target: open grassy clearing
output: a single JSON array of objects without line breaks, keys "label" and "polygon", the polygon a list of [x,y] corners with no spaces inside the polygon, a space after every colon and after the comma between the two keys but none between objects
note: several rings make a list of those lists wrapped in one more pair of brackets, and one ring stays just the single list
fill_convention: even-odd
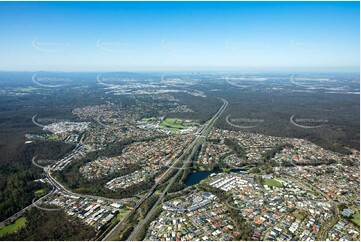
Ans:
[{"label": "open grassy clearing", "polygon": [[46,192],[45,189],[38,189],[40,190],[36,190],[34,193],[34,194],[36,197],[40,197],[46,194],[44,193]]},{"label": "open grassy clearing", "polygon": [[283,186],[280,182],[273,179],[264,179],[264,185],[267,185],[271,187],[283,187]]},{"label": "open grassy clearing", "polygon": [[13,233],[26,226],[26,221],[27,221],[25,217],[19,217],[15,222],[0,229],[0,237],[4,236],[4,235]]},{"label": "open grassy clearing", "polygon": [[121,220],[122,220],[125,215],[126,213],[127,215],[128,210],[124,209],[122,210],[121,210],[119,214],[115,217],[112,219],[110,223],[113,224]]},{"label": "open grassy clearing", "polygon": [[352,218],[351,220],[356,224],[359,226],[360,226],[360,212],[359,211],[356,213],[355,214]]},{"label": "open grassy clearing", "polygon": [[184,129],[188,127],[189,126],[199,126],[199,123],[195,122],[185,122],[179,119],[171,118],[166,118],[160,125],[160,127],[167,128],[171,128],[176,130],[179,129]]},{"label": "open grassy clearing", "polygon": [[158,118],[152,117],[148,118],[142,118],[141,122],[142,121],[153,121],[157,119]]},{"label": "open grassy clearing", "polygon": [[303,218],[306,216],[303,212],[297,211],[293,212],[292,214],[296,219],[303,220]]},{"label": "open grassy clearing", "polygon": [[49,135],[48,140],[57,140],[61,137],[54,135],[50,136]]}]

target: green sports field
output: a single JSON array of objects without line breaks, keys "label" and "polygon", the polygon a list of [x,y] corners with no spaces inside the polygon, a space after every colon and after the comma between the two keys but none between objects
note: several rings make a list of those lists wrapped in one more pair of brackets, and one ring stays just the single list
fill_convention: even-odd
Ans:
[{"label": "green sports field", "polygon": [[160,125],[160,127],[167,128],[171,128],[172,130],[183,129],[187,128],[189,126],[199,126],[199,123],[195,122],[185,122],[179,119],[171,118],[166,118]]},{"label": "green sports field", "polygon": [[26,218],[24,217],[19,217],[15,222],[0,229],[0,237],[1,237],[7,234],[13,233],[26,226]]},{"label": "green sports field", "polygon": [[273,179],[265,179],[264,181],[264,185],[267,185],[271,187],[283,187],[283,185],[279,182]]}]

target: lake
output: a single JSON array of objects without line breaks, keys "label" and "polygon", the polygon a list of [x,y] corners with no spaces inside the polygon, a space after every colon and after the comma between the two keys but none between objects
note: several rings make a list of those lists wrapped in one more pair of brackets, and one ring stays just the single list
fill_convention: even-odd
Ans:
[{"label": "lake", "polygon": [[[196,184],[205,179],[212,174],[216,174],[224,172],[220,169],[216,169],[212,171],[197,171],[191,174],[185,182],[186,187],[187,186],[191,186]],[[249,169],[232,169],[231,172],[235,172],[246,171]]]}]

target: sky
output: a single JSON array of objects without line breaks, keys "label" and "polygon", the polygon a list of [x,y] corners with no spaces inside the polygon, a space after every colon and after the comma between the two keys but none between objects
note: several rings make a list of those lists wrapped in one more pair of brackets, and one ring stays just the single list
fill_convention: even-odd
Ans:
[{"label": "sky", "polygon": [[359,2],[32,2],[0,2],[0,70],[19,71],[118,71],[211,70],[273,70],[358,71],[360,64],[360,9]]}]

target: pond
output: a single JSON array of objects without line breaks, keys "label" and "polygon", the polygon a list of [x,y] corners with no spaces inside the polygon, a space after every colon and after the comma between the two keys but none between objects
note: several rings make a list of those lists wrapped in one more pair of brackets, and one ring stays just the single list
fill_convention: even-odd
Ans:
[{"label": "pond", "polygon": [[[212,171],[197,171],[191,174],[185,182],[186,187],[187,186],[191,186],[196,184],[205,179],[212,174],[216,174],[224,172],[220,169],[216,169]],[[249,169],[232,169],[231,172],[239,172],[243,171],[244,172],[248,170]]]}]

